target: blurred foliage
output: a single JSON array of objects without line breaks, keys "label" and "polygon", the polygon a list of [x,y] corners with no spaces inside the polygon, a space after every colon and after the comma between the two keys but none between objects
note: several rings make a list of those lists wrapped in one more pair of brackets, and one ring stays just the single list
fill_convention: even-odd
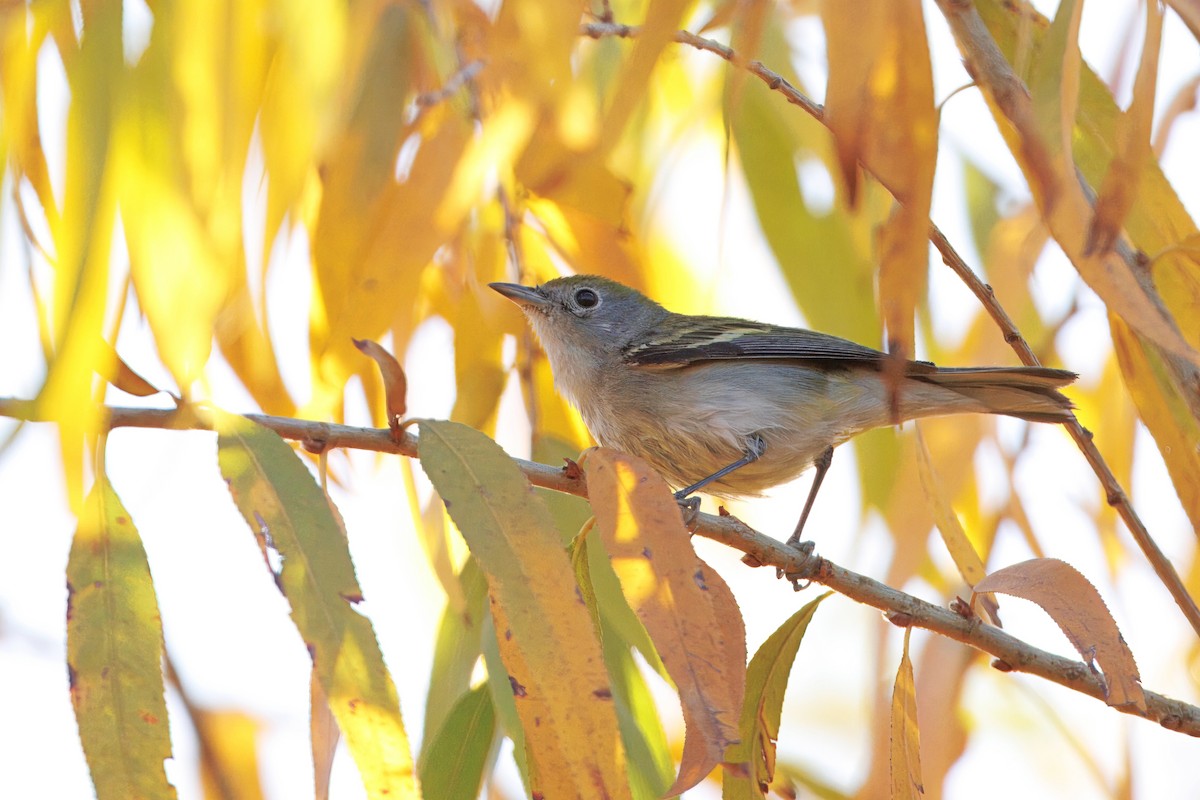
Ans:
[{"label": "blurred foliage", "polygon": [[[555,394],[548,365],[518,314],[485,286],[492,280],[542,281],[564,272],[598,272],[647,291],[672,308],[697,313],[714,306],[711,290],[691,272],[661,201],[663,183],[679,177],[678,153],[699,143],[722,151],[726,179],[744,184],[762,237],[798,307],[813,328],[953,364],[1011,363],[1012,354],[982,307],[956,344],[934,337],[927,299],[929,206],[940,147],[925,17],[932,6],[887,0],[851,4],[728,0],[595,3],[351,0],[91,0],[0,3],[0,143],[7,205],[17,216],[26,263],[0,263],[30,284],[38,327],[13,334],[39,340],[45,361],[36,414],[57,424],[68,496],[81,521],[68,570],[74,592],[68,653],[81,735],[99,797],[117,797],[136,781],[146,797],[172,796],[160,769],[167,753],[161,680],[144,680],[163,645],[141,540],[96,460],[105,401],[166,389],[181,406],[225,400],[212,389],[215,370],[229,370],[262,412],[333,422],[364,400],[382,428],[399,405],[356,340],[383,341],[402,360],[428,320],[442,319],[453,333],[454,422],[494,436],[504,390],[514,379],[522,393],[534,459],[557,465],[589,444],[580,417]],[[741,710],[741,695],[717,724],[704,679],[690,689],[673,666],[703,655],[678,642],[670,652],[630,590],[631,564],[608,566],[581,501],[529,489],[495,446],[448,423],[422,425],[423,463],[446,502],[421,505],[410,480],[414,520],[448,602],[437,640],[420,754],[414,758],[370,621],[350,606],[361,599],[339,519],[296,458],[264,431],[227,424],[221,462],[266,560],[285,555],[276,577],[314,659],[314,703],[329,702],[371,796],[415,797],[417,772],[433,797],[479,791],[508,736],[527,790],[554,796],[661,797],[683,762],[690,783],[703,779]],[[1012,125],[987,97],[1033,199],[1006,205],[985,172],[967,165],[965,197],[980,271],[1039,359],[1057,366],[1056,335],[1079,307],[1068,301],[1047,317],[1030,296],[1031,273],[1053,239],[1107,304],[1114,348],[1071,395],[1119,481],[1129,485],[1138,419],[1153,435],[1189,521],[1200,531],[1200,263],[1197,231],[1150,148],[1160,16],[1150,1],[1142,65],[1126,112],[1078,55],[1079,5],[1065,1],[1054,24],[1018,3],[979,0],[976,7],[1004,60],[1031,87],[1031,126]],[[855,441],[864,520],[882,519],[895,546],[885,581],[899,588],[918,577],[946,600],[963,591],[963,578],[930,556],[934,522],[983,565],[1009,522],[1035,555],[1046,545],[1011,484],[1002,503],[984,503],[974,468],[981,453],[999,454],[1009,483],[1029,438],[1000,440],[990,419],[923,422],[920,442],[908,431],[877,430]],[[907,645],[895,700],[876,698],[874,756],[858,795],[939,793],[973,733],[956,716],[966,675],[984,662],[958,647]],[[738,750],[725,785],[742,797],[803,783],[822,796],[840,796],[815,763],[775,763],[786,668],[773,665],[761,729],[742,716],[757,751]],[[258,795],[253,759],[218,746],[205,754],[207,796]],[[681,693],[690,739],[664,730],[637,654]],[[1115,575],[1130,557],[1100,486],[1085,504]],[[807,86],[793,67],[804,54],[797,25],[816,24],[826,39],[828,86]],[[807,114],[740,66],[756,59],[797,91],[827,99],[823,118]],[[254,720],[197,714],[209,737],[253,740]],[[135,369],[162,377],[151,387],[117,353],[143,323],[153,344]],[[673,40],[682,28],[733,44],[736,65]],[[295,306],[307,309],[307,342],[277,342],[274,319]],[[815,606],[770,641],[791,661]],[[890,746],[908,764],[906,775],[887,778],[888,721],[903,732]],[[801,177],[814,171],[830,180],[828,204],[806,193]],[[917,737],[917,709],[937,708],[939,729]],[[1076,170],[1099,194],[1099,222],[1075,182]],[[132,730],[135,746],[115,755],[101,745]],[[309,274],[287,273],[287,252],[302,252]],[[581,528],[574,571],[561,549]],[[706,708],[713,737],[695,745]],[[733,636],[734,623],[691,621]],[[104,583],[120,577],[133,605]],[[1188,588],[1200,591],[1200,567],[1191,564]],[[880,681],[895,668],[876,656]]]}]

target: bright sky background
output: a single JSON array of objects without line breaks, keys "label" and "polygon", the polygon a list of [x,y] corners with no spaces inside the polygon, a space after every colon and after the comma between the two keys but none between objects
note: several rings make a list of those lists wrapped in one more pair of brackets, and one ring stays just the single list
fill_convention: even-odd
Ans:
[{"label": "bright sky background", "polygon": [[[110,436],[109,474],[144,538],[158,594],[168,648],[193,698],[205,706],[243,709],[262,723],[263,776],[269,798],[311,797],[307,715],[309,660],[217,471],[213,434],[122,430]],[[0,463],[0,797],[92,797],[67,691],[65,659],[65,564],[75,521],[66,509],[54,431],[30,425]],[[1031,697],[1051,697],[1076,735],[1096,752],[1128,735],[1134,742],[1136,796],[1186,799],[1200,795],[1194,743],[1037,679],[980,675],[966,689],[980,731],[946,787],[948,797],[1106,796]],[[346,483],[336,490],[371,618],[398,686],[409,735],[418,740],[435,628],[444,602],[412,529],[400,459],[354,453],[333,459]],[[1042,539],[1099,585],[1140,663],[1147,688],[1185,698],[1196,696],[1182,657],[1191,633],[1153,575],[1136,564],[1114,588],[1084,511],[1095,499],[1094,479],[1064,433],[1040,428],[1020,474],[1020,488]],[[708,140],[678,155],[660,205],[699,281],[711,282],[715,311],[785,323],[802,323],[758,233],[743,185],[721,186],[721,142]],[[784,750],[847,789],[865,767],[867,733],[862,720],[872,701],[877,612],[834,597],[821,608],[801,650],[784,721]],[[28,258],[8,200],[0,204],[0,329],[4,334],[0,396],[32,397],[43,377],[29,293],[21,271]],[[869,575],[881,575],[890,540],[874,525],[859,530],[852,450],[841,449],[807,528],[824,556]],[[278,292],[272,323],[277,344],[295,343],[293,357],[284,352],[285,379],[301,395],[306,384],[307,254],[303,240],[278,246],[267,292]],[[975,90],[956,95],[945,107],[941,136],[944,153],[966,155],[1020,199],[1027,193]],[[1159,543],[1183,567],[1196,543],[1152,443],[1144,433],[1139,438],[1134,504]],[[732,552],[706,541],[696,545],[727,579],[744,608],[751,651],[815,589],[798,597],[761,571],[746,570]],[[447,417],[454,394],[449,327],[433,320],[414,341],[407,362],[412,416]],[[1083,56],[1104,76],[1112,75],[1120,40],[1130,26],[1140,29],[1141,12],[1133,2],[1091,3],[1084,9]],[[1102,305],[1093,297],[1059,341],[1068,366],[1094,379],[1108,340]],[[1200,141],[1200,123],[1194,113],[1178,121],[1163,164],[1194,218],[1200,211],[1194,142]],[[1160,107],[1200,69],[1197,42],[1169,13],[1160,74]],[[945,157],[939,167],[933,217],[973,265],[957,162]],[[975,302],[937,261],[930,269],[935,326],[941,336],[962,335]],[[732,510],[761,531],[789,532],[808,483],[808,478]],[[167,768],[183,799],[198,797],[196,743],[176,695],[168,693],[176,761]],[[1038,646],[1072,656],[1064,637],[1041,611],[1006,598],[1005,621],[1012,632]],[[1061,308],[1079,280],[1059,254],[1047,254],[1035,275],[1035,295],[1044,308]],[[939,101],[966,80],[939,13],[928,3]],[[169,382],[157,363],[146,326],[128,325],[119,344],[123,356],[153,381]],[[214,356],[212,393],[227,410],[251,409],[251,401]],[[797,65],[811,86],[823,86],[823,50],[815,22],[796,31],[814,42],[811,58]],[[335,764],[334,798],[358,798],[363,790],[344,751]],[[1038,759],[1003,749],[1015,730],[1046,739]],[[498,437],[513,455],[526,455],[527,431],[515,422]],[[1029,557],[1013,537],[1002,537],[998,564]],[[50,114],[63,109],[65,89],[47,81],[43,99]],[[824,692],[834,697],[861,696],[861,709],[823,705]],[[1109,783],[1122,767],[1114,750],[1100,766]],[[895,665],[901,634],[889,632],[887,664]],[[824,176],[805,173],[806,191],[819,194]],[[250,206],[262,199],[251,172],[245,193]],[[1125,103],[1136,60],[1130,60],[1119,102]],[[351,408],[349,423],[369,424],[364,408]],[[520,416],[519,399],[508,393],[509,420]],[[61,142],[48,137],[47,153],[61,153]],[[696,62],[711,67],[711,56],[691,53]],[[1136,32],[1130,59],[1137,58],[1141,34]],[[705,788],[688,797],[717,797]],[[13,426],[0,420],[0,437]]]}]

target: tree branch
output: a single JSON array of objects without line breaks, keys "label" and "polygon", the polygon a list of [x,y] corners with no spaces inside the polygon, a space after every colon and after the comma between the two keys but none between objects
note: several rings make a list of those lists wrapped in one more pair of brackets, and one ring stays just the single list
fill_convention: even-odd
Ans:
[{"label": "tree branch", "polygon": [[[1107,502],[1115,508],[1129,530],[1135,542],[1196,633],[1200,637],[1200,611],[1174,567],[1159,547],[1134,509],[1128,496],[1096,447],[1091,434],[1075,418],[1064,425],[1104,489]],[[1000,329],[1005,339],[1025,365],[1037,366],[1040,362],[988,286],[971,270],[937,226],[931,220],[929,238],[941,254],[944,261],[969,288]],[[800,108],[822,124],[826,124],[823,106],[811,100],[780,75],[758,61],[746,61],[730,47],[685,31],[677,31],[673,41],[714,54],[759,78],[770,89],[779,93],[790,103]],[[638,27],[608,22],[583,24],[581,34],[596,39],[607,37],[632,38],[638,35]],[[945,14],[948,6],[963,14],[976,14],[969,3],[938,0]],[[1011,81],[998,76],[994,81],[995,91],[1006,96],[1014,95]],[[862,168],[895,196],[895,191],[866,163],[861,163]],[[1178,371],[1187,367],[1178,357],[1163,352],[1163,358]],[[1000,56],[1001,67],[994,58],[983,59],[993,74],[1008,67]],[[1024,92],[1023,84],[1012,75]]]},{"label": "tree branch", "polygon": [[[808,556],[755,530],[733,517],[697,514],[694,532],[747,554],[758,565],[775,567],[826,586],[849,598],[884,611],[894,623],[926,629],[971,646],[998,659],[1001,668],[1033,674],[1073,690],[1105,701],[1107,693],[1103,682],[1086,664],[1035,648],[1000,629],[984,623],[976,616],[966,617],[890,587],[817,556]],[[404,430],[394,439],[390,431],[258,414],[245,414],[247,418],[316,453],[337,447],[418,457],[418,438]],[[124,427],[185,430],[211,430],[211,424],[190,408],[163,410],[106,406],[103,422],[109,429]],[[1116,707],[1121,712],[1147,718],[1169,729],[1200,738],[1200,708],[1147,690],[1145,714],[1133,706]],[[587,498],[586,478],[575,477],[564,469],[519,459],[512,459],[533,485]],[[53,421],[39,415],[34,401],[0,397],[0,416],[27,421]]]}]

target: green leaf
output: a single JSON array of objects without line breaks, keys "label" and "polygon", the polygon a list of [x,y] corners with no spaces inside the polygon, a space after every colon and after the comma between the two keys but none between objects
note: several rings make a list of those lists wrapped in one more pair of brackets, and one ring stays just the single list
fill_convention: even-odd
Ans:
[{"label": "green leaf", "polygon": [[469,690],[471,676],[481,654],[481,634],[486,616],[486,582],[474,559],[468,559],[457,577],[465,599],[465,607],[459,611],[448,605],[443,614],[437,633],[427,698],[420,760],[424,759],[437,731],[442,727],[453,706],[463,694]]},{"label": "green leaf", "polygon": [[327,499],[299,457],[278,435],[244,418],[221,413],[216,416],[219,466],[239,509],[264,550],[276,550],[283,564],[275,580],[289,602],[293,621],[310,652],[317,675],[371,798],[417,797],[411,755],[394,684],[386,668],[370,621],[352,608],[362,597],[342,528]]},{"label": "green leaf", "polygon": [[105,475],[100,475],[85,503],[72,544],[68,564],[67,656],[72,700],[84,751],[98,799],[175,798],[177,794],[165,775],[164,760],[172,757],[162,671],[163,642],[160,617],[146,554],[136,528]]},{"label": "green leaf", "polygon": [[776,742],[780,726],[782,705],[791,669],[801,642],[818,605],[832,593],[827,592],[804,606],[781,625],[758,649],[748,665],[746,694],[739,726],[740,741],[726,749],[723,788],[723,800],[761,799],[774,777]]},{"label": "green leaf", "polygon": [[420,764],[421,787],[424,800],[456,800],[478,796],[482,784],[484,770],[491,752],[496,729],[496,716],[490,692],[485,683],[460,696],[438,733],[430,743]]}]

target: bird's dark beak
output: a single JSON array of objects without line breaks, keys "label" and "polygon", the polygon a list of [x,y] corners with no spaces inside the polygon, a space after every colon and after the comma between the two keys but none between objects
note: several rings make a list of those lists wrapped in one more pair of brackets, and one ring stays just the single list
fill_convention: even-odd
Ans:
[{"label": "bird's dark beak", "polygon": [[550,304],[550,300],[536,288],[510,283],[494,282],[489,284],[491,288],[520,306],[527,307],[544,308]]}]

